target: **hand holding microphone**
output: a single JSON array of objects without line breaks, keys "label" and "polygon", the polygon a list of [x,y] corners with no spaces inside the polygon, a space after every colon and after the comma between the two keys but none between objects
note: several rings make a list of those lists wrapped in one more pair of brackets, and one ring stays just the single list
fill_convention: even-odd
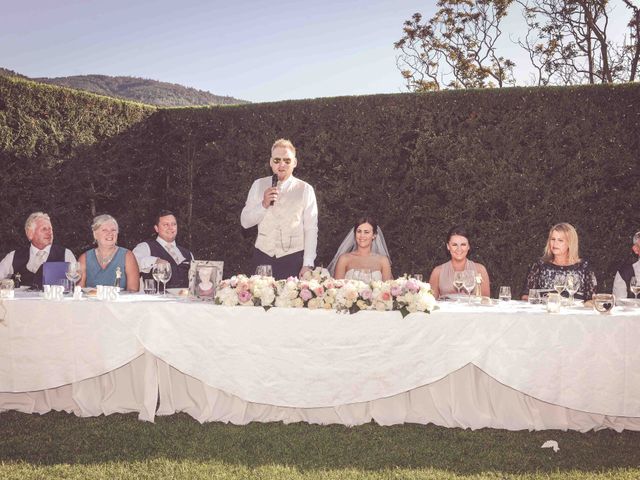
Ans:
[{"label": "hand holding microphone", "polygon": [[[277,174],[273,174],[272,177],[272,188],[276,188],[277,186],[278,180],[278,176]],[[275,201],[275,198],[272,198],[270,205],[273,206]],[[276,195],[277,197],[277,193],[276,191]]]},{"label": "hand holding microphone", "polygon": [[268,208],[269,206],[273,206],[278,195],[277,185],[278,181],[278,175],[274,174],[272,177],[272,186],[265,190],[262,204],[264,208]]}]

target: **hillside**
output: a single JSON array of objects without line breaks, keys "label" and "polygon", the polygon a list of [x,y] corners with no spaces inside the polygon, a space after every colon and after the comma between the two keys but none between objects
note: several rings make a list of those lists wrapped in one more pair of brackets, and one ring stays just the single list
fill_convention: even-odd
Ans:
[{"label": "hillside", "polygon": [[[116,77],[104,75],[81,75],[74,76],[51,78],[30,78],[34,81],[77,89],[111,97],[139,102],[145,104],[166,107],[179,107],[225,105],[250,103],[232,97],[215,95],[209,92],[166,82],[132,77]],[[24,78],[29,78],[11,70],[0,67],[0,75]]]},{"label": "hillside", "polygon": [[215,95],[209,92],[170,83],[133,77],[115,77],[103,75],[82,75],[76,76],[49,78],[34,78],[35,81],[73,88],[113,97],[131,100],[147,104],[166,107],[176,107],[222,105],[249,103],[232,97]]}]

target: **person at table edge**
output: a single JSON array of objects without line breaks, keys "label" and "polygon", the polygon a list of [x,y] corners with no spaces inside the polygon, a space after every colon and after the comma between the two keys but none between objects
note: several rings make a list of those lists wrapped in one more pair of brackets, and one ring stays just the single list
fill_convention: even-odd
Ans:
[{"label": "person at table edge", "polygon": [[133,249],[133,253],[136,258],[142,279],[153,279],[151,271],[155,264],[167,263],[171,265],[172,276],[166,286],[168,288],[188,288],[189,284],[188,276],[190,263],[194,258],[192,252],[176,243],[176,239],[178,232],[178,223],[175,214],[168,210],[161,210],[155,218],[154,229],[158,237],[140,243]]},{"label": "person at table edge", "polygon": [[314,189],[311,185],[293,176],[293,171],[297,165],[296,150],[291,141],[284,139],[277,139],[271,149],[270,167],[277,180],[277,186],[272,186],[272,176],[264,177],[254,181],[248,194],[246,202],[241,214],[241,223],[244,229],[258,225],[258,233],[253,251],[252,266],[254,270],[258,265],[267,264],[272,266],[273,275],[277,280],[291,276],[300,276],[313,268],[316,255],[318,228],[317,224],[318,210]]},{"label": "person at table edge", "polygon": [[26,236],[30,243],[8,253],[0,263],[0,279],[11,278],[16,279],[17,275],[21,285],[42,288],[42,265],[47,262],[71,262],[76,261],[74,254],[68,249],[53,242],[54,237],[52,224],[49,215],[43,212],[33,212],[27,219],[25,223],[25,230]]},{"label": "person at table edge", "polygon": [[613,286],[613,293],[616,299],[619,298],[635,297],[630,290],[630,279],[635,276],[638,281],[640,281],[640,230],[632,236],[632,250],[635,255],[639,257],[634,261],[626,261],[620,266],[615,276]]},{"label": "person at table edge", "polygon": [[591,301],[593,294],[596,293],[597,280],[588,260],[579,257],[579,239],[575,227],[568,223],[560,223],[551,227],[542,257],[538,261],[531,265],[528,271],[522,300],[528,300],[528,289],[540,289],[554,291],[554,280],[557,275],[565,276],[570,273],[578,276],[580,282],[579,289],[575,294],[575,298],[587,301]]},{"label": "person at table edge", "polygon": [[114,286],[119,275],[118,286],[130,292],[137,292],[139,288],[139,272],[136,260],[132,252],[127,249],[117,245],[119,227],[116,220],[111,215],[103,214],[95,217],[91,225],[96,247],[81,254],[78,261],[82,264],[83,268],[82,276],[79,283],[83,287],[95,287],[99,285]]}]

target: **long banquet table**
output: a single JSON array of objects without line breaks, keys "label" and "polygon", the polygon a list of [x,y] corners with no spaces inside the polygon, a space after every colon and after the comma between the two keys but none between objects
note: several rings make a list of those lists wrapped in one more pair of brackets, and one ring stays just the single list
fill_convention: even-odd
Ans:
[{"label": "long banquet table", "polygon": [[612,315],[601,315],[586,308],[566,308],[559,314],[547,314],[542,307],[515,301],[491,307],[442,302],[433,314],[415,313],[403,318],[399,312],[362,311],[353,315],[321,310],[220,306],[178,299],[124,294],[117,301],[77,300],[49,301],[33,296],[2,301],[0,316],[0,411],[15,410],[34,414],[60,409],[82,416],[136,411],[142,421],[183,411],[199,421],[221,421],[239,424],[260,421],[360,424],[375,420],[378,424],[429,423],[451,427],[525,429],[573,429],[582,431],[604,428],[640,430],[640,308],[617,308]]}]

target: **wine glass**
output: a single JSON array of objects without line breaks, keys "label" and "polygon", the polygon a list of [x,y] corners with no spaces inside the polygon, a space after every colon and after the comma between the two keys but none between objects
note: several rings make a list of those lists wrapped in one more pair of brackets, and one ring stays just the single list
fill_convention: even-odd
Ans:
[{"label": "wine glass", "polygon": [[575,293],[579,290],[580,286],[580,278],[576,274],[570,273],[566,276],[566,280],[565,289],[570,294],[569,300],[569,304],[572,305],[574,304],[574,297]]},{"label": "wine glass", "polygon": [[458,295],[460,295],[460,291],[463,286],[464,282],[464,271],[456,271],[455,273],[454,271],[453,281],[453,285],[457,290]]},{"label": "wine glass", "polygon": [[566,289],[566,279],[564,275],[560,274],[556,274],[554,278],[553,285],[553,287],[559,295],[560,294]]},{"label": "wine glass", "polygon": [[81,263],[76,261],[71,261],[73,262],[68,262],[67,268],[65,272],[65,277],[73,283],[74,290],[77,283],[81,278],[82,274],[82,267]]},{"label": "wine glass", "polygon": [[163,294],[166,295],[166,284],[170,279],[172,275],[171,265],[167,262],[168,263],[158,263],[153,266],[152,271],[152,275],[156,281],[163,283]]},{"label": "wine glass", "polygon": [[468,270],[463,272],[463,288],[467,291],[468,295],[468,303],[471,304],[471,293],[476,286],[476,277],[473,271]]},{"label": "wine glass", "polygon": [[630,278],[629,287],[631,291],[634,295],[637,302],[638,297],[638,293],[640,293],[640,280],[636,277],[634,276]]}]

